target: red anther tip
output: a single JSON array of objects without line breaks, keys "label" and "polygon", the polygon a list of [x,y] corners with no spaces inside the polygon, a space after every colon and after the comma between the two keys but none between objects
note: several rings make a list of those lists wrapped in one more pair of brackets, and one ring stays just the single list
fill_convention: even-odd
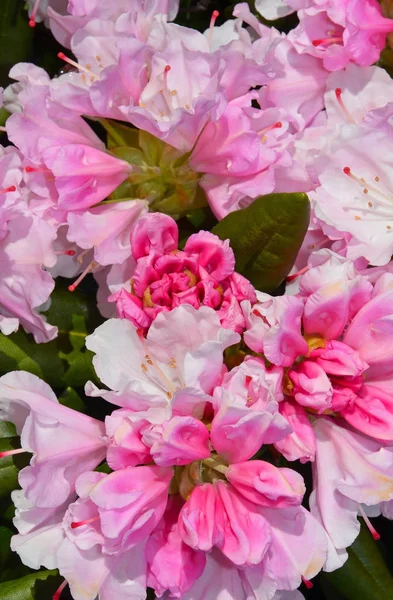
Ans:
[{"label": "red anther tip", "polygon": [[277,122],[274,127],[277,128],[282,128],[282,122]]},{"label": "red anther tip", "polygon": [[313,40],[312,43],[313,46],[316,47],[322,44],[320,43],[323,43],[322,40]]},{"label": "red anther tip", "polygon": [[307,588],[308,589],[312,589],[314,587],[312,582],[308,580],[303,577],[302,576],[302,580],[305,585]]},{"label": "red anther tip", "polygon": [[36,25],[36,23],[34,19],[30,19],[28,25],[29,23],[29,27],[34,28]]},{"label": "red anther tip", "polygon": [[36,170],[32,167],[30,166],[26,166],[28,167],[25,167],[25,171],[28,173],[34,172]]},{"label": "red anther tip", "polygon": [[335,93],[337,97],[341,95],[342,93],[342,89],[340,88],[336,88],[335,91]]},{"label": "red anther tip", "polygon": [[70,292],[74,292],[76,288],[77,287],[73,284],[72,283],[69,287],[68,285],[68,289]]},{"label": "red anther tip", "polygon": [[349,175],[351,172],[350,168],[347,166],[343,168],[343,172],[347,175]]},{"label": "red anther tip", "polygon": [[164,69],[165,74],[166,73],[170,71],[171,70],[171,66],[170,65],[166,65]]},{"label": "red anther tip", "polygon": [[70,250],[66,250],[64,253],[65,255],[70,256],[74,256],[76,253],[76,251],[71,249]]},{"label": "red anther tip", "polygon": [[372,532],[372,536],[374,540],[378,541],[379,540],[381,536],[380,535],[377,531],[373,531],[375,532]]},{"label": "red anther tip", "polygon": [[59,58],[63,60],[67,59],[66,58],[65,54],[62,52],[60,52],[57,54],[58,58]]},{"label": "red anther tip", "polygon": [[71,525],[71,529],[75,529],[79,527],[81,523],[79,522],[72,522]]},{"label": "red anther tip", "polygon": [[216,19],[216,17],[217,19],[219,15],[219,11],[218,10],[214,10],[212,14],[212,17]]},{"label": "red anther tip", "polygon": [[12,185],[13,186],[10,186],[4,191],[8,192],[12,192],[16,191],[16,186]]}]

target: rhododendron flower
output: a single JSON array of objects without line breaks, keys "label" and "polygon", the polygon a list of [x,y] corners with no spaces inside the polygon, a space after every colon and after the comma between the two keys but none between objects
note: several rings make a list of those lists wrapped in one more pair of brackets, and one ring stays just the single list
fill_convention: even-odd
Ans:
[{"label": "rhododendron flower", "polygon": [[22,450],[33,453],[31,464],[20,472],[19,480],[28,501],[38,508],[53,508],[62,505],[74,492],[74,484],[80,473],[99,464],[105,456],[104,430],[101,422],[59,404],[56,397],[50,387],[36,376],[23,371],[19,372],[15,371],[7,374],[0,378],[0,419],[14,422],[21,437]]},{"label": "rhododendron flower", "polygon": [[[15,523],[19,530],[11,543],[24,562],[35,568],[43,564],[58,569],[69,584],[74,600],[90,600],[128,597],[130,589],[136,598],[145,598],[146,583],[160,595],[168,590],[177,597],[204,599],[203,589],[209,584],[212,560],[219,582],[226,572],[233,572],[228,591],[232,598],[247,599],[251,590],[260,590],[271,599],[277,591],[292,591],[322,568],[327,556],[327,537],[321,525],[301,504],[305,490],[302,476],[288,468],[279,468],[264,460],[250,460],[263,443],[281,440],[291,429],[279,413],[274,391],[279,383],[277,377],[269,378],[270,388],[264,386],[259,359],[251,359],[223,378],[223,349],[239,340],[239,335],[221,327],[216,312],[207,306],[199,309],[184,305],[156,317],[145,339],[132,324],[124,320],[111,320],[99,327],[86,343],[96,353],[95,366],[103,382],[117,391],[94,391],[123,407],[106,418],[106,437],[101,423],[83,415],[75,422],[75,412],[58,404],[49,387],[34,376],[23,372],[6,375],[0,379],[2,418],[14,420],[22,431],[22,448],[34,453],[31,465],[19,474],[23,492],[13,494],[18,507]],[[107,459],[114,471],[108,474],[90,470],[100,462],[108,448]],[[172,241],[160,231],[153,241],[166,245]],[[241,381],[248,372],[248,390],[242,390]],[[139,237],[139,248],[143,251],[146,238]],[[168,558],[174,570],[168,578]]]},{"label": "rhododendron flower", "polygon": [[134,226],[131,237],[131,251],[136,263],[131,276],[131,290],[121,288],[108,299],[116,302],[117,316],[129,319],[137,326],[147,330],[157,315],[182,304],[188,304],[194,307],[209,306],[217,310],[222,326],[241,333],[245,324],[239,302],[246,299],[255,302],[256,298],[253,286],[243,277],[235,271],[235,257],[227,239],[225,243],[210,232],[202,231],[189,237],[182,251],[178,250],[178,231],[176,223],[170,217],[157,213],[142,216]]},{"label": "rhododendron flower", "polygon": [[[244,303],[249,326],[244,338],[251,349],[265,354],[276,370],[281,366],[283,400],[279,405],[280,414],[291,423],[294,432],[274,445],[289,460],[315,461],[314,472],[315,501],[312,509],[324,525],[338,554],[330,547],[327,569],[336,568],[346,559],[345,548],[353,542],[359,530],[356,518],[361,504],[372,506],[393,499],[393,481],[392,474],[393,410],[390,323],[392,317],[393,279],[390,273],[380,276],[373,286],[364,275],[360,275],[350,261],[326,249],[312,255],[305,273],[299,277],[299,291],[295,296],[271,298],[266,293],[259,297],[261,301],[251,308]],[[298,312],[297,319],[289,317],[295,304]],[[334,513],[345,510],[339,520]],[[329,466],[327,460],[332,460],[335,466]],[[259,367],[269,373],[262,363]],[[288,343],[292,338],[297,343]]]},{"label": "rhododendron flower", "polygon": [[[7,132],[12,142],[38,167],[28,167],[33,171],[46,171],[53,177],[58,195],[58,205],[60,209],[73,210],[89,207],[101,201],[128,177],[131,169],[127,163],[106,153],[103,144],[81,117],[73,115],[50,100],[47,86],[39,85],[29,86],[18,95],[23,107],[22,114],[16,113],[7,120]],[[37,110],[39,115],[37,120]]]}]

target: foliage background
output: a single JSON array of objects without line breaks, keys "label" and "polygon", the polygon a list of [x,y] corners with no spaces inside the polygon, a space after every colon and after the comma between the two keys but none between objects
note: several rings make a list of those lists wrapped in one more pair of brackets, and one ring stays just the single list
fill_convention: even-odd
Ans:
[{"label": "foliage background", "polygon": [[[68,292],[66,280],[57,279],[51,307],[47,313],[49,322],[59,327],[59,337],[48,344],[35,345],[33,338],[22,331],[7,337],[0,335],[0,374],[16,369],[24,369],[41,377],[52,386],[63,404],[101,419],[105,417],[104,400],[84,397],[83,384],[89,379],[96,380],[91,361],[91,353],[84,348],[84,338],[103,320],[96,309],[96,287],[93,277],[88,277],[73,295]],[[376,544],[365,527],[349,552],[350,558],[343,568],[332,574],[323,574],[315,579],[313,589],[309,590],[303,584],[301,589],[307,600],[393,600],[393,522],[376,518],[375,524],[382,538]],[[9,493],[18,487],[17,473],[27,463],[24,454],[0,460],[0,600],[50,600],[62,580],[56,571],[33,572],[21,563],[18,556],[9,550],[10,539],[15,531],[12,524],[13,508]],[[53,77],[62,72],[63,64],[56,55],[62,48],[42,23],[31,29],[28,25],[27,11],[23,0],[0,0],[0,86],[4,87],[10,83],[8,72],[16,62],[32,62],[44,68]],[[213,9],[220,11],[217,26],[231,16],[235,1],[215,0],[181,0],[177,23],[204,31],[208,26]],[[11,424],[0,423],[0,451],[19,447],[19,441]],[[296,25],[296,15],[273,23],[279,29],[286,32]],[[388,70],[393,63],[389,50],[384,52],[380,65]],[[310,488],[311,476],[309,465],[297,465],[300,470]],[[0,125],[5,122],[8,113],[0,109]],[[66,587],[62,595],[63,600],[71,599]],[[0,143],[7,145],[7,137],[2,133]],[[250,9],[254,9],[253,0],[249,0]],[[97,134],[103,133],[98,125]],[[149,598],[154,598],[154,594],[149,593]]]}]

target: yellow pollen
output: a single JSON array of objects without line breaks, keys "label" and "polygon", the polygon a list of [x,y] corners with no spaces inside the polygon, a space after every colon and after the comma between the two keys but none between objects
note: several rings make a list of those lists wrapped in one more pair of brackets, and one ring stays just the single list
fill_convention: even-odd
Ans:
[{"label": "yellow pollen", "polygon": [[373,205],[371,201],[370,202],[369,200],[368,205],[370,208],[374,206]]},{"label": "yellow pollen", "polygon": [[154,307],[154,303],[153,303],[149,287],[147,287],[144,292],[143,295],[143,306],[144,308],[148,307],[150,308]]},{"label": "yellow pollen", "polygon": [[357,220],[361,220],[361,217],[359,216],[355,216],[354,219]]},{"label": "yellow pollen", "polygon": [[368,194],[368,191],[370,191],[366,188],[364,188],[363,191],[364,194]]},{"label": "yellow pollen", "polygon": [[322,337],[316,334],[314,335],[307,335],[307,334],[304,336],[309,348],[309,351],[320,348],[324,348],[326,345],[326,340]]},{"label": "yellow pollen", "polygon": [[389,225],[385,226],[388,228],[386,229],[390,229],[393,228]]},{"label": "yellow pollen", "polygon": [[145,372],[147,372],[147,368],[145,364],[143,362],[141,365],[141,369]]},{"label": "yellow pollen", "polygon": [[170,90],[170,95],[173,96],[175,96],[177,94],[177,90],[172,90],[171,92]]},{"label": "yellow pollen", "polygon": [[377,176],[374,177],[376,178],[374,178],[376,182],[377,182],[381,179]]}]

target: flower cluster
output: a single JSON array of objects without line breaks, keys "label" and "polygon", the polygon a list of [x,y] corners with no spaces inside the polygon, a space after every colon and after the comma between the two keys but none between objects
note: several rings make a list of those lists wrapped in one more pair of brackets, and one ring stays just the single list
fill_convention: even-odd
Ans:
[{"label": "flower cluster", "polygon": [[[2,130],[12,145],[0,148],[0,332],[8,336],[21,326],[39,343],[52,341],[58,333],[44,315],[58,276],[71,278],[70,293],[91,273],[98,284],[98,306],[105,320],[85,341],[103,389],[88,381],[84,393],[105,405],[104,421],[61,405],[52,389],[34,374],[14,370],[0,378],[0,420],[15,422],[22,448],[0,453],[0,458],[24,452],[32,454],[30,464],[19,472],[20,488],[11,494],[16,510],[12,547],[28,567],[59,570],[74,600],[145,600],[147,586],[159,597],[187,600],[301,600],[299,588],[320,572],[341,568],[364,520],[375,537],[379,537],[368,516],[393,517],[393,192],[390,186],[393,150],[393,81],[377,63],[393,25],[376,0],[256,0],[255,6],[266,22],[297,11],[298,23],[287,35],[262,23],[245,2],[235,5],[233,18],[216,27],[216,10],[205,33],[173,23],[179,9],[177,0],[68,0],[30,0],[30,26],[43,20],[68,53],[58,53],[68,68],[54,79],[34,64],[18,63],[9,72],[14,82],[0,95],[3,108],[10,113]],[[220,221],[270,193],[307,192],[312,209],[309,227],[282,295],[268,295],[245,277],[234,245],[208,230],[207,221]],[[246,259],[249,266],[275,253],[266,242]],[[297,461],[309,469],[312,489],[307,489]],[[279,227],[273,236],[286,243]]]}]

